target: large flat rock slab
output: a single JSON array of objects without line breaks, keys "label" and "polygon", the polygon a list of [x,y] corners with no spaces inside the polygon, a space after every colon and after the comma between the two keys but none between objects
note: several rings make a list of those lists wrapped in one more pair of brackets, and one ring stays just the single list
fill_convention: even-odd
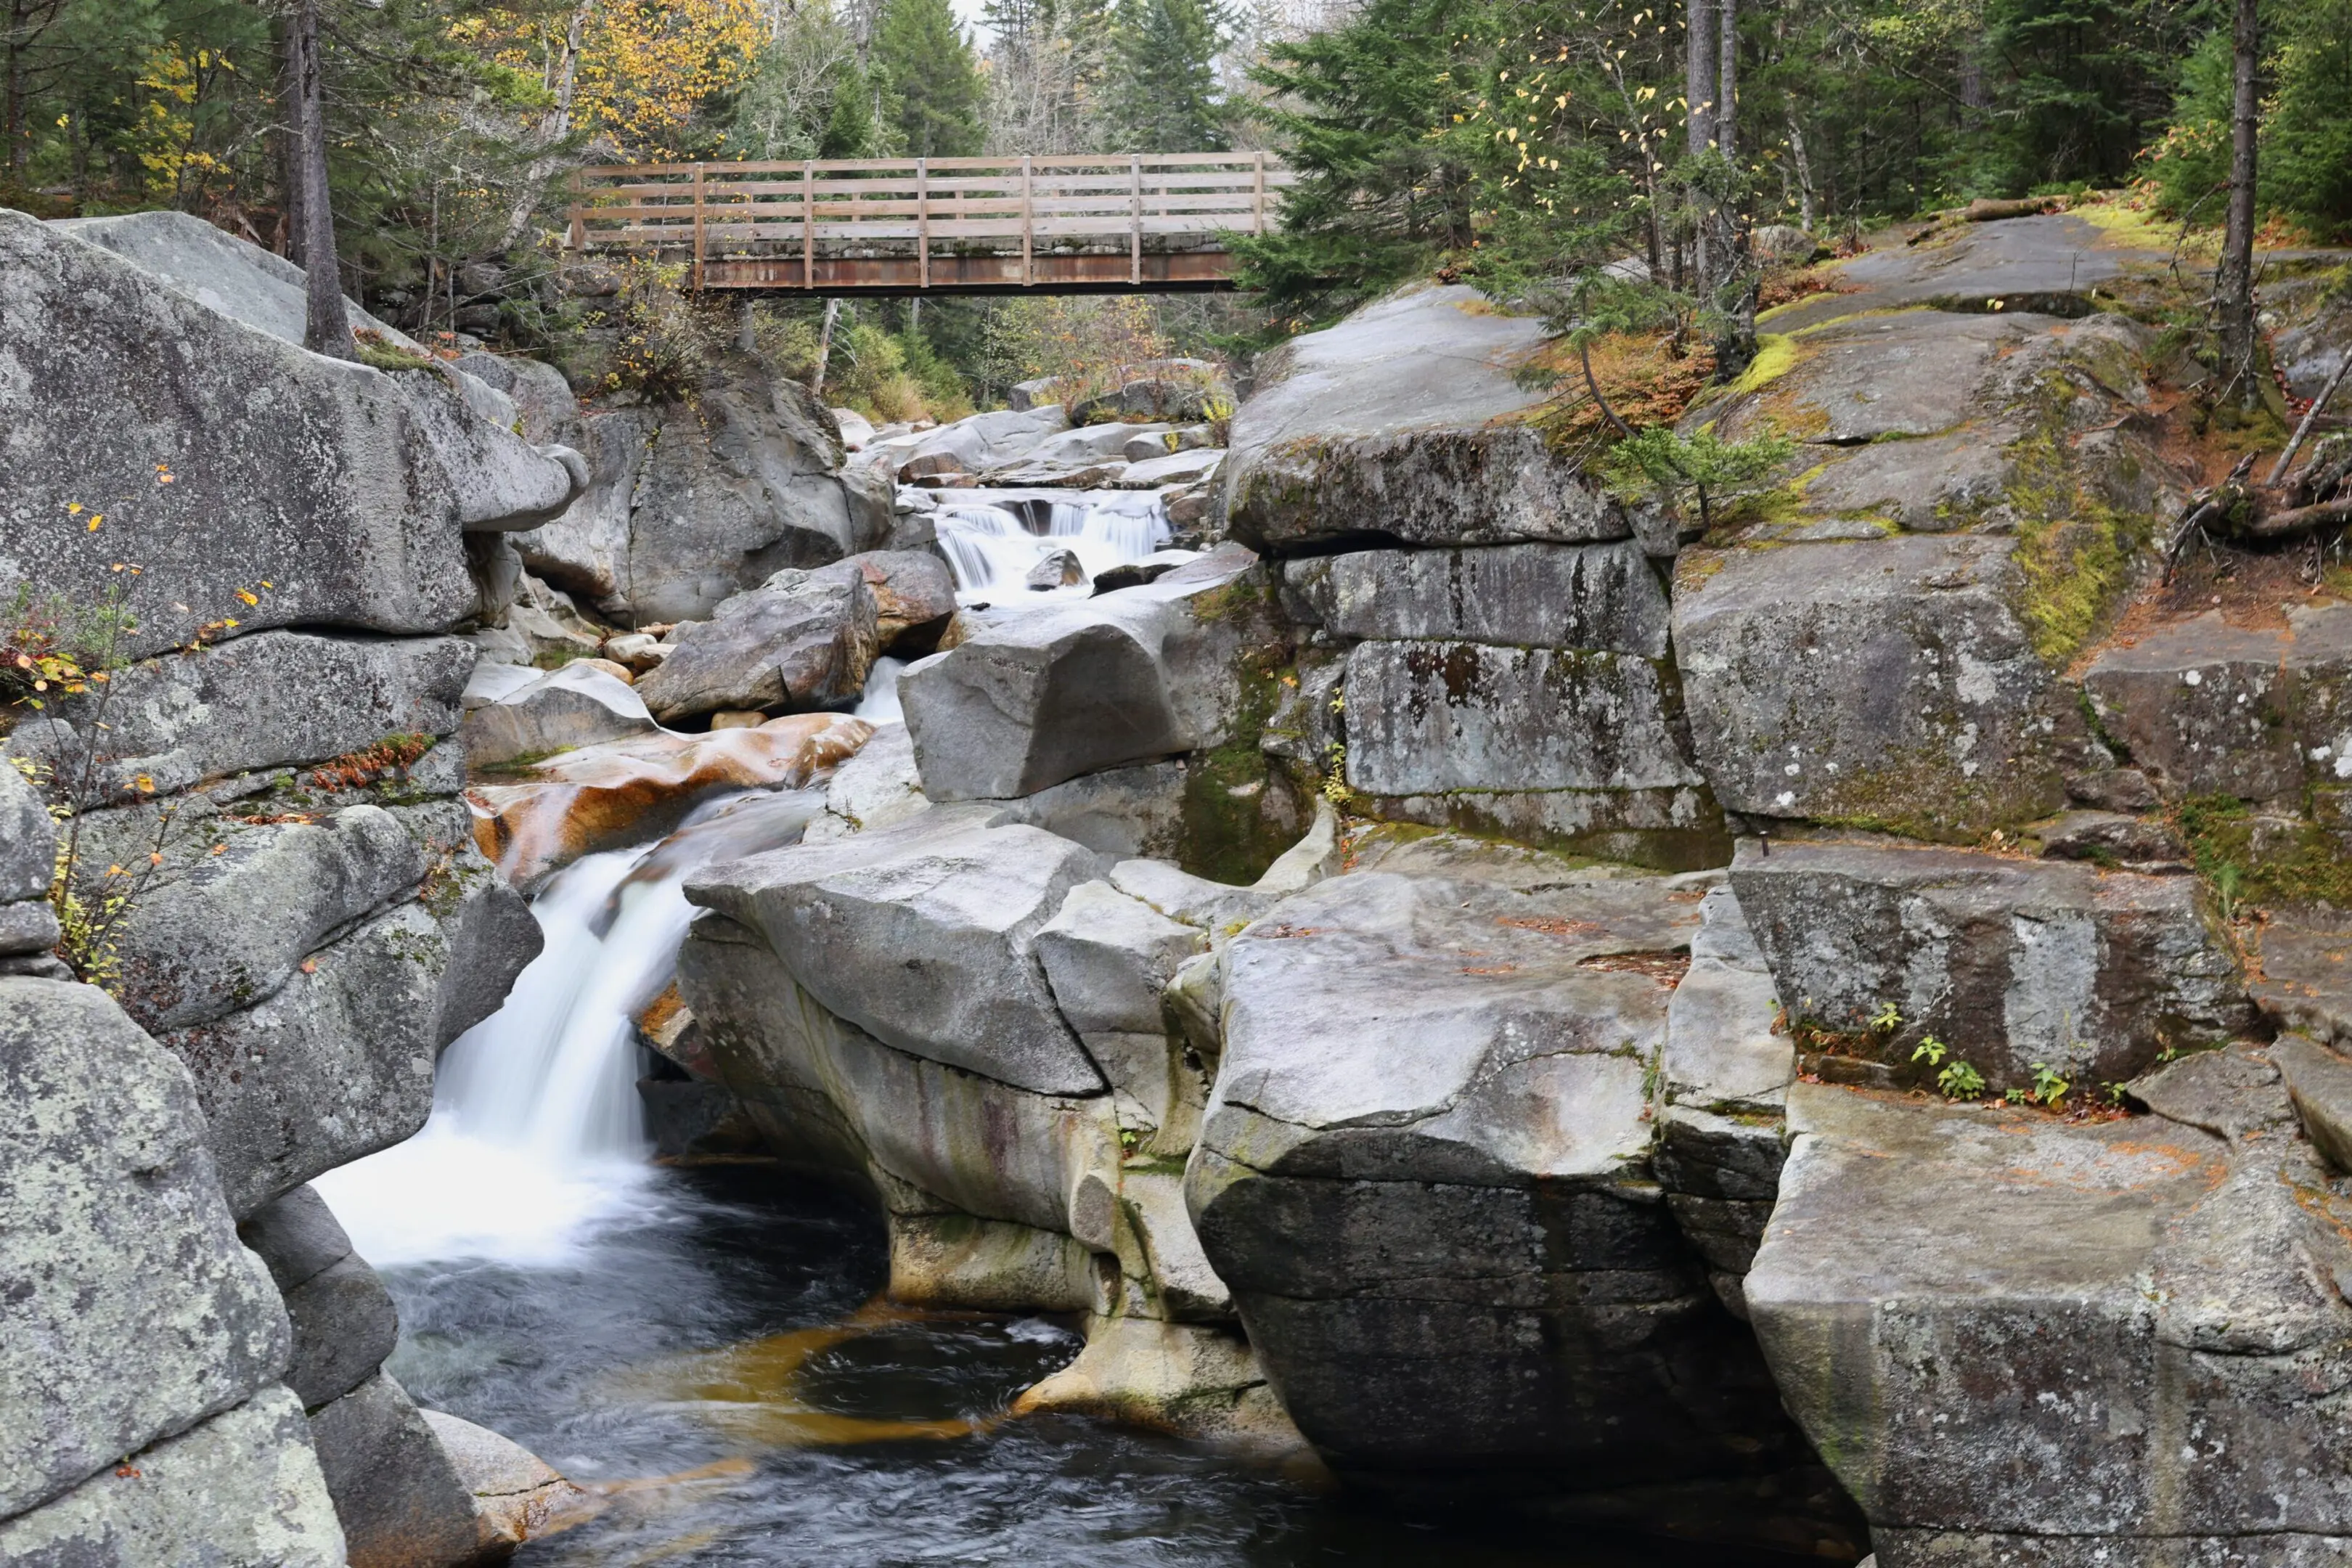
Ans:
[{"label": "large flat rock slab", "polygon": [[2224,794],[2259,801],[2277,800],[2299,790],[2304,769],[2296,735],[2287,722],[2284,666],[2289,640],[2283,632],[2230,626],[2215,611],[2101,653],[2085,672],[2083,683],[2103,723],[2137,765],[2154,775],[2169,795]]},{"label": "large flat rock slab", "polygon": [[0,1516],[37,1507],[153,1444],[237,1406],[277,1382],[289,1352],[288,1319],[265,1268],[238,1243],[188,1074],[96,988],[49,980],[0,978],[0,1277],[11,1282],[0,1304]]},{"label": "large flat rock slab", "polygon": [[1698,891],[1659,878],[1581,878],[1539,854],[1468,849],[1449,855],[1409,851],[1282,901],[1223,950],[1223,1058],[1187,1192],[1208,1261],[1230,1289],[1272,1384],[1308,1439],[1342,1473],[1385,1489],[1454,1486],[1566,1510],[1605,1509],[1601,1489],[1635,1485],[1748,1539],[1833,1540],[1851,1520],[1805,1477],[1820,1475],[1782,1417],[1745,1333],[1722,1309],[1650,1177],[1649,1076],[1663,1047],[1672,978],[1698,924]]},{"label": "large flat rock slab", "polygon": [[1505,648],[1473,643],[1383,642],[1360,643],[1349,654],[1346,679],[1349,725],[1346,777],[1350,787],[1377,795],[1415,795],[1465,789],[1498,791],[1671,789],[1702,783],[1669,729],[1675,697],[1670,675],[1653,661],[1620,655],[1544,648]]},{"label": "large flat rock slab", "polygon": [[1458,641],[1517,647],[1554,647],[1613,652],[1658,660],[1668,652],[1668,604],[1664,585],[1638,546],[1624,541],[1592,546],[1520,544],[1472,549],[1355,552],[1289,561],[1285,568],[1287,584],[1323,629],[1339,638]]},{"label": "large flat rock slab", "polygon": [[793,976],[826,1007],[898,1049],[1044,1095],[1101,1092],[1102,1076],[1057,1010],[1034,952],[1034,937],[1073,888],[1098,874],[1097,857],[1073,842],[1029,826],[991,826],[995,814],[984,807],[935,808],[899,825],[712,867],[688,883],[688,899],[763,935]]},{"label": "large flat rock slab", "polygon": [[[458,392],[429,371],[390,374],[315,355],[204,306],[130,261],[17,213],[0,215],[0,586],[25,584],[92,605],[121,591],[138,620],[123,651],[138,656],[184,645],[205,625],[235,619],[245,630],[324,624],[396,633],[440,631],[471,610],[477,598],[460,544],[464,531],[524,528],[561,510],[574,493],[571,470],[470,409]],[[220,517],[243,520],[234,530],[198,525]],[[114,567],[130,560],[144,567],[135,577]]]},{"label": "large flat rock slab", "polygon": [[2154,1064],[2160,1053],[2224,1041],[2252,1021],[2233,950],[2195,879],[2101,871],[2086,864],[2017,858],[1969,851],[1829,843],[1782,843],[1768,854],[1751,841],[1741,846],[1730,879],[1784,1002],[1797,1017],[1859,1038],[1884,1007],[1895,1008],[1901,1022],[1873,1039],[1878,1059],[1902,1067],[1928,1034],[1979,1070],[1993,1091],[2029,1087],[2039,1062],[2082,1084],[2121,1081]]},{"label": "large flat rock slab", "polygon": [[1264,550],[1362,535],[1416,544],[1489,543],[1517,540],[1604,541],[1632,533],[1620,508],[1580,479],[1573,463],[1524,422],[1549,395],[1517,385],[1511,374],[1543,341],[1540,321],[1503,314],[1471,288],[1408,289],[1359,310],[1335,327],[1293,339],[1263,366],[1257,393],[1236,414],[1221,476],[1233,537]]},{"label": "large flat rock slab", "polygon": [[0,1559],[15,1563],[70,1564],[77,1568],[162,1568],[165,1565],[203,1564],[206,1568],[345,1568],[347,1546],[298,1400],[283,1388],[273,1387],[194,1428],[137,1451],[109,1458],[107,1468],[51,1503],[0,1525]]},{"label": "large flat rock slab", "polygon": [[1888,316],[1872,313],[1819,326],[1792,340],[1795,363],[1754,396],[1733,401],[1717,426],[1727,438],[1750,438],[1766,418],[1807,442],[1836,447],[1933,436],[1953,429],[1970,416],[2002,353],[2056,324],[2052,318],[2026,315],[1978,315],[1921,310]]},{"label": "large flat rock slab", "polygon": [[2352,1547],[2352,1482],[2330,1458],[2339,1448],[2340,1390],[2352,1362],[2352,1313],[2328,1280],[2347,1258],[2342,1206],[2308,1146],[2287,1140],[2287,1096],[2260,1055],[2187,1058],[2143,1091],[2166,1115],[2079,1125],[2030,1110],[1956,1109],[1802,1083],[1790,1093],[1794,1147],[1745,1294],[1788,1405],[1868,1514],[1882,1564],[2107,1562],[2127,1563],[2326,1561]]},{"label": "large flat rock slab", "polygon": [[1253,553],[1228,546],[1144,584],[1056,609],[996,618],[950,650],[908,666],[898,686],[923,788],[933,800],[1006,799],[1030,795],[1078,776],[1218,743],[1236,697],[1239,626],[1229,616],[1239,600],[1255,597]]},{"label": "large flat rock slab", "polygon": [[2352,777],[2352,605],[2292,605],[2284,627],[2231,626],[2217,610],[2172,623],[2100,652],[2082,679],[2103,727],[2170,799],[2213,794],[2298,809],[2305,787],[2336,788]]},{"label": "large flat rock slab", "polygon": [[[1770,318],[1772,330],[1821,322],[1864,308],[1948,303],[1986,310],[1998,299],[2008,310],[2032,308],[2036,296],[2086,297],[2093,289],[2117,279],[2136,258],[2093,224],[2076,215],[2051,214],[1958,226],[1918,246],[1889,245],[1838,264],[1838,276],[1858,293],[1816,296]],[[2160,265],[2164,258],[2150,254],[2145,259]]]},{"label": "large flat rock slab", "polygon": [[322,762],[367,750],[392,736],[445,737],[458,727],[461,697],[477,654],[457,637],[365,637],[272,630],[139,663],[113,673],[107,695],[89,694],[54,705],[47,716],[70,728],[70,736],[53,726],[11,737],[11,750],[78,774],[90,751],[94,804],[167,794],[223,775]]},{"label": "large flat rock slab", "polygon": [[1738,813],[1889,827],[1927,837],[1972,839],[1991,826],[2044,816],[2063,803],[2063,769],[2081,719],[2034,648],[2014,606],[2023,588],[2008,538],[1906,536],[1870,542],[1685,552],[1677,565],[1674,633],[1696,762],[1723,805]]}]

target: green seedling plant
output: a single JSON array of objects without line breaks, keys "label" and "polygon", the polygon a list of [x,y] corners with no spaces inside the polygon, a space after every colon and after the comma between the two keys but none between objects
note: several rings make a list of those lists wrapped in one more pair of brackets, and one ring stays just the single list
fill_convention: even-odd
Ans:
[{"label": "green seedling plant", "polygon": [[1890,1003],[1884,1005],[1870,1020],[1870,1026],[1873,1031],[1882,1034],[1891,1034],[1900,1027],[1903,1022],[1902,1016],[1894,1004]]},{"label": "green seedling plant", "polygon": [[1935,1036],[1929,1035],[1923,1037],[1914,1050],[1911,1059],[1916,1063],[1923,1061],[1931,1067],[1940,1067],[1944,1062],[1949,1048]]},{"label": "green seedling plant", "polygon": [[2050,1110],[2059,1110],[2072,1087],[2068,1080],[2045,1063],[2037,1061],[2032,1064],[2034,1075],[2030,1096]]},{"label": "green seedling plant", "polygon": [[1957,1100],[1975,1099],[1982,1095],[1986,1088],[1986,1081],[1979,1071],[1966,1061],[1955,1061],[1943,1068],[1937,1078],[1937,1086],[1947,1098]]}]

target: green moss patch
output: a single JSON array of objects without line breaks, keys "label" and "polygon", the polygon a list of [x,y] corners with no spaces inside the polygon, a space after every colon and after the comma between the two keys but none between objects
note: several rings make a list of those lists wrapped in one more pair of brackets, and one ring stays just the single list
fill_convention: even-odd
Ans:
[{"label": "green moss patch", "polygon": [[2352,909],[2352,858],[2334,834],[2315,822],[2261,822],[2233,797],[2216,795],[2192,798],[2179,807],[2179,821],[2198,868],[2225,914],[2233,914],[2241,904],[2306,906],[2324,902],[2340,909]]},{"label": "green moss patch", "polygon": [[2024,593],[2017,608],[2036,653],[2053,666],[2063,666],[2117,614],[2132,585],[2135,563],[2149,542],[2155,521],[2147,515],[2128,515],[2086,493],[2069,462],[2064,443],[2065,410],[2072,390],[2055,374],[2045,379],[2031,431],[2009,448],[2012,474],[2004,499],[2015,518],[2018,542],[2013,559],[2024,579]]}]

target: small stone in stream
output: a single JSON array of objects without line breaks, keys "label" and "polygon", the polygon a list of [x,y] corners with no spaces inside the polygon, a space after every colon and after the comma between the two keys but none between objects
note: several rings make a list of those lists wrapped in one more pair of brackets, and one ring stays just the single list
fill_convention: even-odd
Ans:
[{"label": "small stone in stream", "polygon": [[474,1498],[481,1545],[486,1552],[552,1534],[597,1516],[605,1507],[604,1500],[576,1486],[524,1448],[499,1434],[439,1411],[421,1410],[419,1414],[439,1442],[460,1479]]},{"label": "small stone in stream", "polygon": [[1097,595],[1150,583],[1192,557],[1189,552],[1182,555],[1168,559],[1148,558],[1142,561],[1123,563],[1108,569],[1093,579],[1093,595]]},{"label": "small stone in stream", "polygon": [[2067,778],[2065,788],[2070,798],[2085,806],[2105,812],[2139,813],[2155,809],[2159,803],[2158,793],[2145,773],[2130,768],[2115,768]]},{"label": "small stone in stream", "polygon": [[1075,552],[1066,549],[1055,549],[1045,553],[1026,574],[1024,581],[1031,590],[1046,591],[1079,584],[1087,581],[1083,567]]},{"label": "small stone in stream", "polygon": [[766,721],[767,715],[757,710],[724,710],[712,713],[709,728],[713,731],[756,728]]},{"label": "small stone in stream", "polygon": [[625,665],[638,675],[649,670],[667,658],[671,649],[654,636],[643,631],[608,638],[603,647],[607,659]]},{"label": "small stone in stream", "polygon": [[2109,812],[2084,810],[2063,813],[2040,836],[2044,858],[2112,861],[2138,864],[2182,862],[2187,859],[2187,848],[2177,830],[2164,821]]}]

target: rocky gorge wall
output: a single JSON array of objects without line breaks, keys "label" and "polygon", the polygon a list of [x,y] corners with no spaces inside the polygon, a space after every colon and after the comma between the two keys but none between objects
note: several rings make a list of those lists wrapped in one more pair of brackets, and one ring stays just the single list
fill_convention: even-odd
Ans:
[{"label": "rocky gorge wall", "polygon": [[0,214],[0,587],[21,618],[105,626],[110,672],[26,694],[0,750],[0,1069],[9,1083],[1,1202],[0,1555],[13,1563],[446,1564],[511,1548],[444,1443],[382,1365],[398,1334],[393,1300],[306,1183],[417,1131],[430,1109],[439,1049],[494,1009],[541,940],[527,905],[477,851],[455,732],[475,649],[453,632],[481,613],[470,547],[562,513],[585,479],[577,454],[520,440],[510,403],[474,379],[331,362],[299,349],[300,274],[178,214],[54,226]]},{"label": "rocky gorge wall", "polygon": [[[1129,434],[1034,408],[882,440],[849,468],[824,410],[737,366],[695,408],[585,406],[528,361],[392,374],[316,360],[284,342],[282,273],[205,238],[1,219],[0,386],[12,399],[0,450],[0,584],[129,595],[139,662],[14,723],[0,794],[0,1049],[16,1108],[0,1269],[46,1283],[4,1302],[0,1420],[0,1548],[170,1563],[193,1520],[236,1562],[450,1562],[497,1545],[463,1466],[478,1443],[383,1375],[391,1303],[305,1182],[421,1124],[439,1047],[495,1006],[539,938],[518,893],[580,853],[661,833],[716,790],[824,784],[822,813],[782,795],[719,824],[672,992],[638,1020],[663,1068],[641,1087],[668,1153],[764,1156],[862,1187],[888,1227],[892,1295],[912,1304],[1076,1314],[1086,1348],[1019,1405],[1127,1419],[1330,1472],[1352,1488],[1904,1567],[1913,1564],[2319,1563],[2352,1545],[2339,1452],[2352,1085],[2339,924],[2322,908],[2242,922],[2213,858],[2313,886],[2341,858],[2336,695],[2352,608],[2315,595],[2261,626],[2147,605],[2153,527],[2189,481],[2165,454],[2149,333],[2102,302],[2141,261],[2058,216],[1982,225],[1845,263],[1840,286],[1773,313],[1759,369],[1693,409],[1685,427],[1796,437],[1790,466],[1718,529],[1607,493],[1538,426],[1538,328],[1458,288],[1411,289],[1282,351],[1210,458],[1209,551],[1042,607],[958,607],[907,481],[1088,473]],[[107,941],[111,1000],[58,964],[48,789],[72,783],[77,878],[145,878]],[[905,658],[899,725],[840,715],[885,649]],[[110,1352],[127,1325],[173,1325],[153,1375]],[[289,477],[246,450],[325,454]]]},{"label": "rocky gorge wall", "polygon": [[[1776,485],[1712,533],[1600,491],[1528,425],[1539,401],[1512,379],[1538,335],[1462,289],[1414,289],[1289,345],[1235,417],[1216,525],[1234,542],[1181,572],[1050,615],[988,622],[901,679],[908,737],[844,765],[823,838],[702,872],[680,985],[694,1021],[681,1061],[735,1097],[770,1149],[866,1183],[891,1216],[895,1290],[916,1300],[1086,1310],[1087,1352],[1027,1399],[1271,1447],[1297,1441],[1351,1483],[1884,1563],[2315,1562],[2347,1539],[2324,1449],[2352,1316],[2333,1283],[2339,1208],[2336,931],[2324,911],[2245,927],[2195,867],[2216,830],[2332,861],[2335,603],[2299,606],[2274,630],[2126,608],[2155,581],[2150,537],[2192,480],[2164,454],[2147,330],[2095,301],[2143,262],[2072,218],[1988,224],[1856,259],[1837,288],[1774,315],[1759,370],[1693,410],[1689,426],[1798,437]],[[1114,825],[1170,752],[1178,789],[1230,822],[1275,801],[1340,805],[1262,878],[1125,836],[1040,834],[1013,805],[1090,784]]]}]

